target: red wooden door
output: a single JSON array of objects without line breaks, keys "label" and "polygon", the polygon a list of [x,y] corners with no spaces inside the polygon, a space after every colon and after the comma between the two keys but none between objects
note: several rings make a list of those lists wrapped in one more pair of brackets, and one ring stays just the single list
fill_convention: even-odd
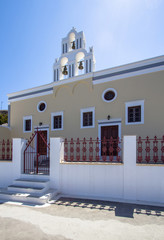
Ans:
[{"label": "red wooden door", "polygon": [[[115,156],[117,155],[117,145],[118,145],[116,141],[115,141],[118,137],[118,125],[114,125],[112,126],[102,126],[101,129],[101,142],[103,142],[105,136],[106,141],[107,141],[106,145],[107,149],[106,155],[108,156],[110,155],[109,151],[110,143],[111,136],[113,139],[114,140],[112,145],[114,149],[112,155]],[[102,151],[102,143],[101,145],[101,153]]]},{"label": "red wooden door", "polygon": [[37,135],[37,145],[38,149],[37,151],[39,155],[47,155],[47,131],[39,131]]}]

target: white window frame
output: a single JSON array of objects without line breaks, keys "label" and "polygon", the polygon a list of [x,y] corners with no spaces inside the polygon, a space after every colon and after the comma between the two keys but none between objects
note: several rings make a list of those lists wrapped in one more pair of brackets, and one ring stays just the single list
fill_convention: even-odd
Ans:
[{"label": "white window frame", "polygon": [[[27,133],[32,132],[32,115],[30,116],[24,116],[23,119],[23,133]],[[30,131],[26,131],[25,128],[26,124],[25,126],[25,121],[27,120],[31,120],[31,130]]]},{"label": "white window frame", "polygon": [[[64,122],[63,119],[64,115],[63,111],[59,111],[61,112],[57,112],[51,113],[51,131],[60,131],[64,129],[63,122]],[[54,127],[54,117],[56,116],[62,116],[62,119],[61,123],[62,127],[57,129],[54,129],[53,125]]]},{"label": "white window frame", "polygon": [[[137,101],[126,102],[125,105],[125,124],[127,125],[131,125],[144,124],[144,100],[135,100]],[[128,122],[128,108],[130,107],[134,107],[136,106],[141,106],[141,121],[139,122]]]},{"label": "white window frame", "polygon": [[[90,108],[85,108],[80,110],[81,114],[81,129],[88,128],[94,128],[95,126],[95,107],[88,107]],[[87,113],[88,112],[92,112],[92,126],[83,126],[83,113]]]},{"label": "white window frame", "polygon": [[[37,105],[37,111],[42,113],[45,112],[46,108],[47,110],[47,105],[45,101],[40,101]],[[39,110],[39,107],[41,103],[44,103],[45,105],[45,109],[42,111]]]},{"label": "white window frame", "polygon": [[[102,96],[103,101],[109,103],[109,102],[113,102],[117,97],[117,91],[113,88],[109,88],[107,89],[106,89],[103,91]],[[104,95],[107,94],[105,93],[109,91],[113,91],[115,93],[115,97],[114,98],[110,100],[106,100],[104,97]]]}]

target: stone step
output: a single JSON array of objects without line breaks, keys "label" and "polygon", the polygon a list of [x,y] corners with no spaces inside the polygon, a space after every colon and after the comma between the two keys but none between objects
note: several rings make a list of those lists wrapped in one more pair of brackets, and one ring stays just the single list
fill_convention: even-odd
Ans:
[{"label": "stone step", "polygon": [[0,201],[3,202],[11,202],[15,203],[16,202],[24,204],[37,205],[42,205],[49,202],[47,201],[49,201],[58,194],[58,191],[54,189],[50,189],[46,191],[43,195],[39,195],[27,193],[17,192],[10,191],[6,189],[5,191],[4,189],[0,191]]},{"label": "stone step", "polygon": [[38,195],[39,194],[43,194],[47,189],[43,187],[31,187],[27,185],[28,186],[16,185],[9,185],[7,189],[9,190],[7,191],[15,192],[24,193],[28,193],[32,194],[33,193]]},{"label": "stone step", "polygon": [[34,179],[30,178],[32,179],[25,178],[22,178],[14,180],[13,185],[25,186],[34,187],[44,187],[49,188],[50,183],[49,180],[41,179]]}]

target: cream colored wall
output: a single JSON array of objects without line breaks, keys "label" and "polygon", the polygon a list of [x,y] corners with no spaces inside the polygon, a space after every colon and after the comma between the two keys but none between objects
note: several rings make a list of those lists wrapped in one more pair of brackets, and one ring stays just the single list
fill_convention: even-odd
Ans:
[{"label": "cream colored wall", "polygon": [[[162,136],[164,132],[163,130],[164,120],[163,103],[164,99],[163,95],[164,83],[164,71],[152,73],[109,82],[95,85],[92,84],[92,79],[87,79],[82,81],[66,84],[62,86],[55,87],[52,95],[43,96],[11,103],[11,117],[12,137],[18,137],[29,138],[32,133],[23,133],[23,116],[32,115],[33,127],[38,125],[40,121],[45,125],[49,125],[49,129],[50,137],[81,137],[79,138],[88,137],[96,138],[98,135],[98,124],[97,120],[107,119],[107,115],[111,115],[111,119],[122,118],[121,131],[121,135],[130,135],[153,136],[155,135]],[[145,105],[144,124],[129,125],[125,125],[125,102],[136,100],[145,100]],[[95,128],[81,129],[80,126],[80,109],[89,107],[95,107]],[[62,110],[64,113],[64,130],[51,131],[51,112],[57,112]],[[117,97],[113,102],[107,103],[102,100],[102,92],[108,88],[114,88],[117,92]],[[47,108],[45,112],[41,113],[37,111],[37,104],[42,100],[47,102]]]},{"label": "cream colored wall", "polygon": [[4,126],[0,126],[0,140],[1,142],[4,138],[4,140],[8,140],[9,139],[10,141],[11,137],[11,132],[10,128]]}]

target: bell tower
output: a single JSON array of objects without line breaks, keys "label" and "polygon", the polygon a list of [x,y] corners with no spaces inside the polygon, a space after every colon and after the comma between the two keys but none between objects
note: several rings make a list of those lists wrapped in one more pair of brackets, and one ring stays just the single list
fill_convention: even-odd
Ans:
[{"label": "bell tower", "polygon": [[54,74],[54,81],[57,81],[88,73],[93,72],[95,69],[95,59],[93,49],[93,47],[90,47],[88,52],[86,51],[85,46],[86,45],[85,36],[83,31],[79,32],[78,33],[74,27],[73,27],[71,31],[68,33],[66,37],[62,39],[61,48],[61,57],[55,60],[55,62],[53,66]]}]

